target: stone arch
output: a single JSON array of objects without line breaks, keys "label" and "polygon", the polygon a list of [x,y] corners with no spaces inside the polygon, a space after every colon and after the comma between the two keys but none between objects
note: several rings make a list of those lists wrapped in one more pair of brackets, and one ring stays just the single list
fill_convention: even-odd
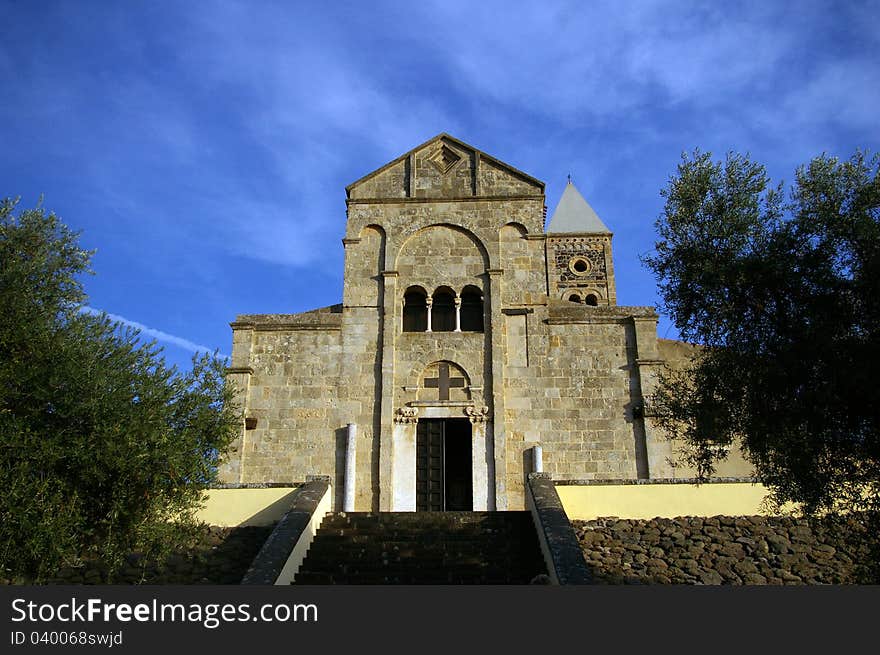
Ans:
[{"label": "stone arch", "polygon": [[436,288],[431,296],[432,302],[431,325],[431,330],[435,332],[453,332],[456,328],[456,306],[457,294],[453,289],[446,285],[441,285]]},{"label": "stone arch", "polygon": [[505,224],[499,231],[499,235],[502,240],[510,240],[527,236],[528,234],[528,229],[522,224],[518,222],[512,221]]},{"label": "stone arch", "polygon": [[358,238],[363,239],[368,230],[371,230],[379,234],[384,239],[386,235],[386,232],[382,226],[378,224],[372,223],[366,225],[360,230]]},{"label": "stone arch", "polygon": [[[590,287],[588,288],[566,288],[561,291],[559,297],[563,300],[585,305],[596,306],[606,303],[600,291],[594,288]],[[591,302],[591,297],[596,302]]]},{"label": "stone arch", "polygon": [[407,288],[403,295],[402,328],[404,332],[423,332],[427,330],[428,324],[427,300],[428,294],[424,288],[418,285],[414,285]]},{"label": "stone arch", "polygon": [[461,303],[460,311],[461,315],[461,330],[465,332],[484,332],[484,298],[482,290],[473,285],[466,285],[459,294]]},{"label": "stone arch", "polygon": [[[396,256],[394,265],[402,280],[407,284],[419,284],[432,288],[440,284],[446,284],[454,288],[460,288],[469,283],[482,285],[481,277],[489,267],[490,259],[486,246],[473,232],[461,227],[444,223],[437,223],[420,229],[407,237],[400,246]],[[480,280],[479,284],[473,280]]]},{"label": "stone arch", "polygon": [[447,359],[441,359],[432,362],[420,369],[414,372],[418,390],[417,395],[419,401],[428,402],[459,401],[471,401],[471,379],[466,370],[454,361]]}]

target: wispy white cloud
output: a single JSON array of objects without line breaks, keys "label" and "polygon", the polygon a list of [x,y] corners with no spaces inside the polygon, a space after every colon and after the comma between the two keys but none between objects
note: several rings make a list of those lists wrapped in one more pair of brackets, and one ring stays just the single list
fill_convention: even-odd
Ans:
[{"label": "wispy white cloud", "polygon": [[[10,34],[0,44],[0,73],[8,98],[0,106],[0,139],[14,155],[1,167],[10,194],[46,193],[48,202],[96,249],[93,301],[157,324],[171,314],[205,331],[204,342],[226,343],[229,318],[242,311],[285,311],[333,303],[341,281],[346,206],[344,186],[440,131],[447,131],[548,182],[548,204],[554,204],[569,172],[609,225],[618,230],[615,255],[620,293],[636,304],[647,300],[637,289],[641,267],[632,252],[649,247],[651,218],[660,210],[658,192],[683,149],[748,150],[780,177],[822,150],[844,155],[856,143],[877,150],[875,109],[880,102],[879,0],[842,3],[756,2],[697,3],[687,0],[592,1],[428,0],[418,3],[255,3],[244,0],[219,0],[162,7],[57,2],[37,10],[17,2]],[[210,350],[190,340],[111,315],[174,348],[168,357]],[[135,290],[122,301],[116,287]]]},{"label": "wispy white cloud", "polygon": [[[448,131],[487,149],[493,146],[470,135],[486,135],[507,149],[498,153],[539,176],[562,159],[583,158],[587,139],[601,138],[606,154],[593,166],[616,166],[627,150],[642,151],[647,141],[676,140],[675,151],[715,137],[717,144],[743,143],[751,130],[780,134],[816,132],[829,125],[864,130],[874,123],[879,69],[872,49],[858,59],[812,44],[825,17],[820,7],[769,3],[698,3],[645,0],[638,2],[461,3],[431,0],[401,9],[393,3],[373,3],[369,7],[260,4],[231,0],[204,7],[181,4],[172,12],[156,12],[162,29],[145,29],[129,10],[99,12],[111,26],[107,45],[122,69],[111,78],[101,67],[81,67],[70,77],[54,57],[27,71],[27,83],[12,87],[32,89],[32,102],[9,102],[9,106],[41,106],[39,98],[49,97],[91,130],[63,130],[84,141],[70,148],[84,153],[82,177],[115,205],[102,225],[141,246],[143,236],[156,240],[146,251],[157,270],[174,258],[192,276],[203,275],[197,254],[206,251],[297,269],[314,268],[338,276],[338,256],[327,258],[327,243],[338,243],[345,221],[343,186],[439,131]],[[540,138],[520,138],[516,131],[525,121],[540,126]],[[793,56],[806,57],[801,69],[791,69]],[[673,120],[694,131],[674,134]],[[878,39],[870,27],[862,27],[865,39]],[[78,20],[79,7],[65,18]]]},{"label": "wispy white cloud", "polygon": [[[105,315],[111,320],[135,329],[139,331],[142,335],[155,339],[156,341],[169,344],[193,353],[198,353],[202,352],[213,353],[214,349],[198,344],[179,336],[173,335],[157,329],[149,327],[141,323],[126,318],[122,316],[93,308],[88,306],[83,306],[80,311],[93,315]],[[218,354],[219,358],[228,358],[228,355]]]},{"label": "wispy white cloud", "polygon": [[880,67],[873,65],[868,57],[860,57],[846,61],[832,61],[823,63],[808,83],[790,93],[786,98],[782,109],[784,114],[795,119],[798,123],[814,125],[828,121],[853,128],[868,129],[876,128],[878,123],[877,109],[880,104]]},{"label": "wispy white cloud", "polygon": [[[799,9],[795,20],[785,6],[746,3],[721,6],[651,0],[637,3],[531,3],[487,2],[467,5],[438,0],[412,6],[405,16],[386,20],[391,9],[380,3],[371,15],[372,29],[362,31],[358,14],[316,14],[300,7],[280,14],[242,2],[225,2],[214,12],[194,12],[187,21],[201,38],[188,40],[186,64],[205,87],[230,91],[232,103],[241,103],[243,134],[260,149],[276,182],[271,194],[261,195],[237,179],[226,179],[215,197],[212,230],[227,250],[244,257],[292,267],[323,267],[328,261],[326,243],[335,243],[344,225],[343,185],[354,180],[337,177],[353,157],[379,165],[441,130],[468,137],[458,129],[517,114],[569,130],[603,130],[603,124],[632,116],[632,128],[643,133],[631,146],[621,134],[617,152],[669,137],[670,127],[663,114],[698,126],[718,144],[748,143],[750,116],[781,132],[813,129],[829,121],[863,128],[875,91],[857,89],[857,79],[877,77],[869,57],[838,62],[850,73],[835,85],[829,75],[817,73],[815,82],[801,85],[789,81],[791,57],[806,56],[805,67],[823,68],[808,57],[834,58],[834,51],[813,48],[812,33],[823,18],[814,8]],[[505,132],[512,162],[534,153],[535,143],[521,144]],[[557,160],[566,143],[549,142],[541,165]],[[847,91],[857,100],[842,112],[833,105]],[[676,149],[693,145],[689,134],[680,137]],[[834,101],[824,100],[820,93],[827,86]],[[357,177],[369,171],[369,163],[357,170]]]},{"label": "wispy white cloud", "polygon": [[[349,179],[340,176],[357,153],[377,152],[376,167],[400,153],[400,148],[412,146],[441,131],[454,131],[461,121],[419,88],[402,89],[388,85],[395,69],[377,75],[368,58],[376,53],[363,52],[333,20],[295,7],[281,16],[246,3],[225,2],[212,12],[193,12],[186,20],[201,37],[188,42],[186,63],[201,88],[224,91],[226,108],[234,107],[240,121],[237,137],[244,138],[260,157],[267,187],[254,189],[252,176],[218,176],[214,170],[215,189],[203,193],[200,200],[211,208],[209,237],[234,255],[291,267],[323,267],[328,260],[326,244],[342,237],[345,221],[344,186],[368,171],[358,167]],[[333,268],[326,271],[338,274],[338,260],[331,258]]]}]

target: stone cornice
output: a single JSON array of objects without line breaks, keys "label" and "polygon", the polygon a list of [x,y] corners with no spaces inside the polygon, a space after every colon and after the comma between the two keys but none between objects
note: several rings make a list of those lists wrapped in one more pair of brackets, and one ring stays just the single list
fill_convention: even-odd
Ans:
[{"label": "stone cornice", "polygon": [[272,331],[341,331],[341,323],[311,323],[283,322],[260,324],[248,322],[234,322],[230,324],[233,330],[237,330],[248,329],[261,332]]},{"label": "stone cornice", "polygon": [[610,239],[614,234],[610,232],[588,232],[566,233],[557,233],[545,233],[545,237],[549,239],[562,239],[579,238]]},{"label": "stone cornice", "polygon": [[715,484],[748,484],[752,485],[761,483],[760,478],[745,476],[741,477],[719,477],[702,479],[694,478],[661,478],[639,479],[577,479],[555,480],[554,485],[559,486],[601,486],[624,485],[692,485]]},{"label": "stone cornice", "polygon": [[238,315],[237,320],[229,324],[233,330],[277,331],[317,330],[336,331],[341,329],[343,309],[341,303],[330,306],[296,314],[250,314]]},{"label": "stone cornice", "polygon": [[643,319],[657,319],[657,314],[653,307],[643,306],[591,306],[581,305],[559,301],[551,301],[549,308],[549,315],[546,321],[549,325],[608,323],[621,322]]},{"label": "stone cornice", "polygon": [[444,198],[401,197],[346,199],[347,206],[362,204],[370,205],[375,204],[444,203],[479,202],[518,201],[527,201],[544,200],[545,196],[542,194],[539,195],[485,196],[467,196]]}]

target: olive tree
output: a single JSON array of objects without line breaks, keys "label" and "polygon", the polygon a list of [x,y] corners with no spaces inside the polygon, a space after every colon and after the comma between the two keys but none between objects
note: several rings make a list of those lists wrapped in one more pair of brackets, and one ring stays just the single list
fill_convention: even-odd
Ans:
[{"label": "olive tree", "polygon": [[236,433],[238,417],[224,380],[224,364],[214,355],[195,357],[191,371],[181,373],[166,365],[155,343],[141,344],[137,332],[98,315],[82,311],[86,298],[80,278],[88,272],[92,253],[79,247],[79,235],[41,207],[18,211],[16,201],[6,199],[0,205],[0,479],[0,561],[8,577],[41,580],[84,557],[100,558],[112,568],[119,565],[125,553],[135,550],[156,555],[170,547],[195,524],[195,514],[203,489],[215,479],[217,459]]}]

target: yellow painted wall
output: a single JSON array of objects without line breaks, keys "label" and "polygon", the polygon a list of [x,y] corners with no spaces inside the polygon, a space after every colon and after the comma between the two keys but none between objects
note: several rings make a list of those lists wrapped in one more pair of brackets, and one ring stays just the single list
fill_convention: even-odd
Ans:
[{"label": "yellow painted wall", "polygon": [[[569,519],[586,520],[610,516],[635,519],[648,519],[659,517],[727,515],[731,516],[762,514],[761,502],[768,493],[764,485],[748,483],[713,483],[709,484],[556,485],[556,489]],[[225,527],[271,525],[278,521],[289,508],[296,487],[236,489],[215,489],[207,491],[204,506],[198,514],[199,518],[210,525]]]},{"label": "yellow painted wall", "polygon": [[278,521],[290,507],[295,487],[281,487],[277,488],[213,489],[207,491],[203,508],[198,512],[198,518],[208,524],[223,527],[271,525]]},{"label": "yellow painted wall", "polygon": [[768,492],[762,484],[742,483],[678,484],[586,485],[557,485],[556,489],[570,520],[586,520],[612,516],[631,519],[649,519],[657,517],[673,518],[679,516],[708,516],[723,515],[734,516],[763,514],[761,504]]}]

